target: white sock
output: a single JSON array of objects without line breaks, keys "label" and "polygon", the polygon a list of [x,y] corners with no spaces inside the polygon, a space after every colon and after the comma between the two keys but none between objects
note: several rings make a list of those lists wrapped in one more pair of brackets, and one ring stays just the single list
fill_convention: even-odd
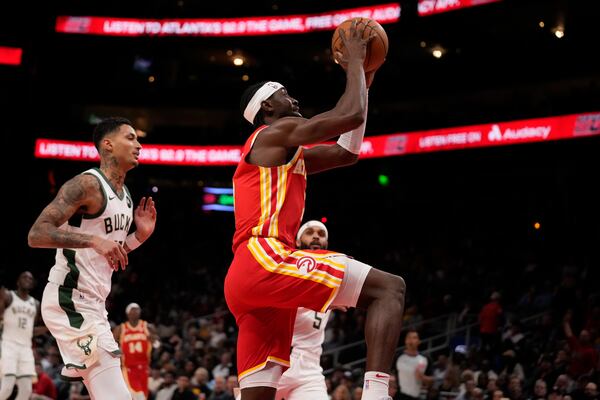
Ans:
[{"label": "white sock", "polygon": [[390,376],[386,373],[375,371],[366,371],[364,378],[364,382],[363,389],[362,400],[383,400],[388,399],[389,393],[389,380]]}]

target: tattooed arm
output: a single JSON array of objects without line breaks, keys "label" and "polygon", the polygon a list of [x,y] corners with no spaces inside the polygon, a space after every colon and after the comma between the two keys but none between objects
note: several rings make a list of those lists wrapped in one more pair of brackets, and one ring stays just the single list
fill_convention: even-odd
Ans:
[{"label": "tattooed arm", "polygon": [[31,247],[54,248],[83,248],[92,247],[93,235],[71,232],[60,228],[68,219],[78,212],[88,212],[88,209],[99,209],[102,204],[102,197],[98,202],[98,196],[103,196],[100,190],[99,183],[95,177],[90,175],[78,175],[65,183],[60,189],[56,197],[42,212],[33,225],[28,236],[28,242]]},{"label": "tattooed arm", "polygon": [[98,253],[105,257],[113,269],[118,269],[119,263],[123,269],[127,264],[127,254],[121,245],[111,240],[105,239],[98,236],[83,233],[71,232],[60,227],[76,213],[92,214],[98,211],[106,200],[96,177],[83,174],[75,177],[65,183],[60,189],[56,197],[42,212],[29,231],[28,242],[30,247],[45,248],[92,248]]}]

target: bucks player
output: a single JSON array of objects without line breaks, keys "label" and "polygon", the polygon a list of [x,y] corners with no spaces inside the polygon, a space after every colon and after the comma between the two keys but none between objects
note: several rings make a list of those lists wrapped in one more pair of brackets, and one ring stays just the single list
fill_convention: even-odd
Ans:
[{"label": "bucks player", "polygon": [[[105,307],[105,300],[111,290],[111,276],[113,272],[126,267],[128,263],[128,252],[135,249],[149,237],[155,229],[156,211],[152,198],[142,198],[134,212],[132,198],[124,183],[127,172],[137,166],[141,147],[131,123],[123,118],[104,119],[95,129],[93,139],[100,156],[100,168],[90,169],[66,182],[60,189],[56,197],[42,212],[30,230],[28,239],[30,247],[57,248],[55,262],[50,272],[42,301],[42,314],[46,324],[57,341],[65,366],[62,373],[67,379],[82,379],[93,399],[132,399],[120,369],[120,351],[111,331]],[[128,234],[133,222],[136,227],[135,232]]]},{"label": "bucks player", "polygon": [[[331,310],[323,313],[303,308],[298,308],[294,327],[290,360],[291,366],[281,377],[277,391],[276,399],[295,400],[309,399],[314,400],[328,400],[327,388],[320,364],[320,359],[325,333],[325,329]],[[328,231],[324,224],[315,220],[311,220],[302,225],[297,234],[296,243],[299,249],[320,250],[326,250],[328,246]]]},{"label": "bucks player", "polygon": [[34,277],[28,270],[20,274],[17,281],[17,290],[11,292],[0,287],[0,314],[3,320],[2,345],[0,362],[2,374],[2,379],[0,389],[0,400],[6,400],[12,393],[16,382],[18,389],[16,400],[28,400],[32,392],[32,378],[36,376],[32,344],[32,336],[46,333],[47,329],[43,326],[34,326],[42,324],[39,312],[39,302],[29,295],[34,285]]}]

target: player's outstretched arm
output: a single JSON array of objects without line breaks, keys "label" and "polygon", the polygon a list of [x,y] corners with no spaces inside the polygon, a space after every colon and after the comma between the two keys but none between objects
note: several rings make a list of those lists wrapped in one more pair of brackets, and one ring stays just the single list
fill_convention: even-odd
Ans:
[{"label": "player's outstretched arm", "polygon": [[56,197],[42,212],[32,226],[28,235],[28,243],[30,247],[39,248],[92,248],[98,253],[105,257],[113,269],[118,270],[119,266],[124,269],[128,263],[127,253],[119,243],[93,235],[69,231],[60,227],[76,213],[92,214],[100,209],[107,202],[97,178],[91,175],[81,174],[66,182],[60,189]]}]

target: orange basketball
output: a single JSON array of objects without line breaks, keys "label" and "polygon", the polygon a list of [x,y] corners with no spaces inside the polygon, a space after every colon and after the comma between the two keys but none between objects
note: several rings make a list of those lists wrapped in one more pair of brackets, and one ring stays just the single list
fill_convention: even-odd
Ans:
[{"label": "orange basketball", "polygon": [[336,51],[343,52],[344,45],[340,35],[340,29],[343,29],[348,38],[351,25],[354,20],[358,21],[356,26],[359,31],[364,28],[363,34],[363,38],[367,38],[374,33],[376,34],[367,47],[364,63],[364,68],[366,72],[373,71],[377,69],[384,63],[388,49],[388,38],[386,33],[382,26],[375,20],[368,18],[357,17],[342,22],[336,29],[332,38],[332,53],[335,59]]}]

